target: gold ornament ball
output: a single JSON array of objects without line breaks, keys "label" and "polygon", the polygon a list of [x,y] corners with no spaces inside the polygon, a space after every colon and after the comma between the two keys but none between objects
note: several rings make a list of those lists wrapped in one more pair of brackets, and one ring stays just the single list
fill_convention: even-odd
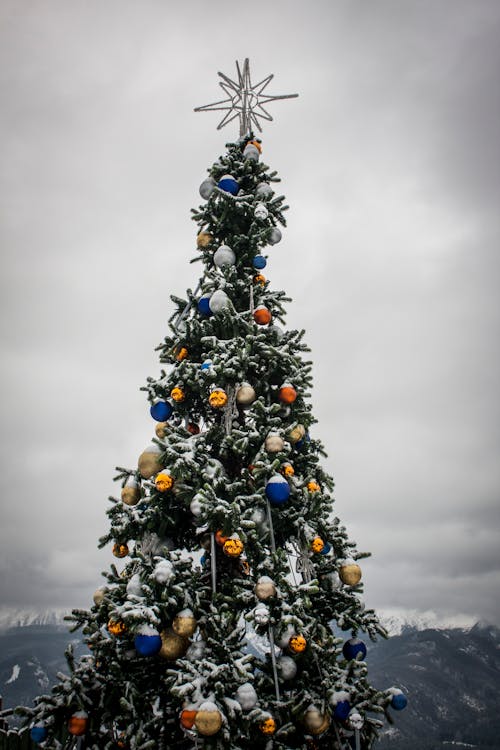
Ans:
[{"label": "gold ornament ball", "polygon": [[288,647],[291,652],[296,653],[302,653],[306,649],[307,643],[306,639],[301,634],[296,634],[291,637],[288,643]]},{"label": "gold ornament ball", "polygon": [[161,632],[162,645],[158,655],[167,660],[173,661],[183,656],[186,652],[189,646],[189,640],[179,635],[172,630],[174,629],[168,629]]},{"label": "gold ornament ball", "polygon": [[222,408],[227,404],[228,398],[226,393],[222,388],[218,388],[213,390],[210,394],[208,399],[210,406],[217,409]]},{"label": "gold ornament ball", "polygon": [[123,503],[129,506],[134,506],[139,502],[140,496],[140,489],[136,486],[126,485],[122,488],[121,495],[121,499]]},{"label": "gold ornament ball", "polygon": [[185,400],[185,394],[184,390],[180,387],[174,387],[171,392],[170,395],[173,401],[177,403],[179,403]]},{"label": "gold ornament ball", "polygon": [[266,277],[262,274],[256,274],[253,278],[254,283],[259,284],[264,287],[266,282]]},{"label": "gold ornament ball", "polygon": [[244,544],[240,539],[236,538],[228,538],[224,543],[223,547],[223,551],[228,557],[235,558],[239,557],[242,553],[244,549]]},{"label": "gold ornament ball", "polygon": [[124,634],[127,629],[125,624],[123,621],[110,619],[107,625],[107,629],[109,633],[116,636],[120,636]]},{"label": "gold ornament ball", "polygon": [[166,436],[167,432],[171,429],[170,425],[166,422],[160,422],[156,424],[155,429],[155,433],[158,438],[162,439]]},{"label": "gold ornament ball", "polygon": [[311,545],[311,550],[315,553],[319,553],[323,550],[325,545],[323,540],[318,536],[316,536],[312,541],[310,547]]},{"label": "gold ornament ball", "polygon": [[209,232],[205,231],[201,231],[197,236],[197,244],[198,248],[206,248],[212,243],[213,239],[213,235]]},{"label": "gold ornament ball", "polygon": [[353,586],[357,584],[361,580],[362,574],[361,568],[358,564],[354,562],[349,562],[351,563],[346,563],[340,566],[339,573],[340,578],[343,583],[347,585]]},{"label": "gold ornament ball", "polygon": [[288,434],[288,438],[292,444],[299,442],[305,435],[305,427],[301,424],[297,424]]},{"label": "gold ornament ball", "polygon": [[203,703],[197,712],[194,724],[199,733],[204,736],[211,736],[217,733],[220,729],[222,725],[222,716],[214,704]]},{"label": "gold ornament ball", "polygon": [[155,486],[159,493],[163,493],[168,491],[173,488],[174,481],[172,476],[165,472],[161,472],[156,475],[155,481]]},{"label": "gold ornament ball", "polygon": [[256,393],[254,389],[251,385],[247,383],[243,383],[238,389],[236,393],[236,402],[241,406],[249,406],[255,401],[256,397]]},{"label": "gold ornament ball", "polygon": [[107,593],[107,589],[104,587],[100,587],[94,592],[93,597],[94,604],[97,606],[101,606],[100,605],[104,599]]},{"label": "gold ornament ball", "polygon": [[265,735],[271,735],[275,733],[276,729],[276,723],[273,718],[269,716],[269,717],[265,719],[259,724],[259,728],[261,732]]},{"label": "gold ornament ball", "polygon": [[160,450],[153,450],[152,448],[146,450],[139,456],[138,465],[139,472],[144,479],[150,479],[155,474],[161,471],[162,467],[159,460],[160,454]]},{"label": "gold ornament ball", "polygon": [[128,544],[124,543],[115,542],[113,546],[112,551],[113,555],[118,558],[123,558],[127,556],[129,552]]},{"label": "gold ornament ball", "polygon": [[273,581],[267,576],[262,576],[257,582],[254,589],[255,594],[257,598],[261,601],[265,601],[272,598],[276,595],[276,587]]},{"label": "gold ornament ball", "polygon": [[188,638],[193,635],[197,627],[197,622],[193,614],[190,610],[184,610],[177,614],[172,623],[172,628],[176,634],[184,638]]},{"label": "gold ornament ball", "polygon": [[269,453],[277,453],[283,450],[284,446],[284,439],[279,435],[271,434],[266,437],[264,446],[266,451]]},{"label": "gold ornament ball", "polygon": [[330,718],[328,714],[322,714],[316,707],[312,706],[305,712],[303,719],[304,726],[311,735],[319,735],[326,731],[330,724]]}]

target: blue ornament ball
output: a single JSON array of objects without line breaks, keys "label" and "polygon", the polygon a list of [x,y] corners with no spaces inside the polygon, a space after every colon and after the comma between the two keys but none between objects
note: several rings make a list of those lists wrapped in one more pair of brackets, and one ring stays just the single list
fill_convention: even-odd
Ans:
[{"label": "blue ornament ball", "polygon": [[205,317],[209,317],[213,314],[210,308],[209,302],[210,300],[210,295],[204,295],[197,301],[197,308],[199,313]]},{"label": "blue ornament ball", "polygon": [[200,365],[200,369],[205,372],[208,371],[212,368],[212,361],[210,360],[206,360]]},{"label": "blue ornament ball", "polygon": [[150,411],[151,417],[155,420],[159,422],[164,422],[169,419],[173,412],[173,407],[169,402],[165,401],[158,401],[150,407]]},{"label": "blue ornament ball", "polygon": [[260,270],[266,267],[267,263],[267,262],[266,258],[262,255],[258,254],[253,259],[253,267]]},{"label": "blue ornament ball", "polygon": [[209,559],[207,554],[205,552],[200,558],[200,565],[203,567],[207,564],[208,560]]},{"label": "blue ornament ball", "polygon": [[346,720],[349,715],[351,708],[350,704],[348,700],[343,700],[338,702],[335,706],[333,714],[335,718],[342,721]]},{"label": "blue ornament ball", "polygon": [[356,638],[352,638],[344,643],[343,650],[343,654],[346,659],[350,661],[355,659],[359,661],[364,660],[367,652],[366,646],[360,639]]},{"label": "blue ornament ball", "polygon": [[32,727],[30,731],[30,736],[33,741],[37,743],[43,742],[47,739],[48,735],[48,731],[46,727],[42,725],[38,724]]},{"label": "blue ornament ball", "polygon": [[162,646],[162,642],[160,634],[151,628],[148,632],[139,633],[135,636],[134,645],[137,652],[142,656],[150,656],[159,652]]},{"label": "blue ornament ball", "polygon": [[225,192],[227,192],[235,196],[239,193],[239,185],[235,178],[230,175],[225,175],[218,181],[218,187]]},{"label": "blue ornament ball", "polygon": [[402,710],[406,707],[408,702],[406,696],[401,692],[393,694],[391,701],[391,706],[396,710]]},{"label": "blue ornament ball", "polygon": [[319,552],[321,553],[319,554],[326,555],[331,551],[331,545],[327,542],[325,542],[324,545],[323,549]]},{"label": "blue ornament ball", "polygon": [[290,496],[290,488],[286,479],[280,475],[276,475],[267,482],[265,490],[266,496],[272,505],[279,506],[287,502]]}]

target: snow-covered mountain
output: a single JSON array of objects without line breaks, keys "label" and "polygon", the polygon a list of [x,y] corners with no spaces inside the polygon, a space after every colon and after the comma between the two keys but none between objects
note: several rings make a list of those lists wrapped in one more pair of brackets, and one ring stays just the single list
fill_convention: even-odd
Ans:
[{"label": "snow-covered mountain", "polygon": [[12,628],[35,626],[60,626],[67,629],[68,625],[64,621],[64,617],[70,613],[70,610],[58,608],[47,610],[34,610],[11,608],[4,608],[0,610],[0,633]]},{"label": "snow-covered mountain", "polygon": [[430,629],[440,630],[449,629],[468,629],[476,625],[477,619],[469,615],[442,615],[433,611],[403,610],[384,610],[377,612],[382,625],[385,627],[390,636],[399,635],[408,629],[413,629],[419,631]]}]

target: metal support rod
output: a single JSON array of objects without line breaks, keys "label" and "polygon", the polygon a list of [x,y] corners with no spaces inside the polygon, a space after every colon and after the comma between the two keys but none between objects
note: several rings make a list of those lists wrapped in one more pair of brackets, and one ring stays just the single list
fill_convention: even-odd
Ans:
[{"label": "metal support rod", "polygon": [[356,728],[355,731],[355,742],[356,750],[360,750],[360,734],[359,729]]},{"label": "metal support rod", "polygon": [[215,594],[216,592],[216,549],[215,534],[213,531],[211,534],[211,538],[210,542],[211,546],[211,569],[212,589],[212,593]]},{"label": "metal support rod", "polygon": [[271,550],[273,554],[276,553],[276,547],[275,542],[273,525],[271,511],[270,504],[271,503],[267,502],[267,513],[269,526],[270,536],[270,540]]},{"label": "metal support rod", "polygon": [[276,696],[277,701],[281,701],[280,695],[278,678],[277,669],[275,649],[274,636],[271,625],[269,625],[268,632],[270,647],[271,661],[272,665]]}]

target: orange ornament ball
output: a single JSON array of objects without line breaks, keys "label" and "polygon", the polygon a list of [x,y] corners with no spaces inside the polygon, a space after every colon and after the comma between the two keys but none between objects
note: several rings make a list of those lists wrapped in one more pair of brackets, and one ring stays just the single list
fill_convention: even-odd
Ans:
[{"label": "orange ornament ball", "polygon": [[183,709],[180,714],[180,722],[181,726],[185,728],[190,730],[194,726],[197,713],[197,710],[187,709]]},{"label": "orange ornament ball", "polygon": [[185,396],[185,391],[180,387],[174,387],[171,392],[170,395],[173,401],[177,403],[179,403],[185,400],[186,394]]},{"label": "orange ornament ball", "polygon": [[222,530],[218,530],[215,534],[215,540],[219,545],[223,546],[225,543],[229,538],[230,537],[224,535]]},{"label": "orange ornament ball", "polygon": [[186,347],[182,346],[179,346],[175,351],[175,356],[177,360],[177,361],[181,361],[185,359],[188,355],[188,351]]},{"label": "orange ornament ball", "polygon": [[256,274],[253,278],[254,283],[259,284],[262,286],[264,286],[266,282],[266,277],[262,274]]},{"label": "orange ornament ball", "polygon": [[235,558],[239,557],[242,553],[244,549],[244,544],[240,539],[236,538],[230,538],[223,544],[223,551],[228,557]]},{"label": "orange ornament ball", "polygon": [[155,479],[155,486],[158,492],[163,493],[169,491],[173,486],[174,482],[173,477],[166,472],[162,471],[163,472],[158,473]]},{"label": "orange ornament ball", "polygon": [[255,322],[259,325],[266,325],[270,323],[272,319],[272,313],[263,305],[259,305],[255,310],[253,314]]},{"label": "orange ornament ball", "polygon": [[296,400],[297,396],[297,392],[294,387],[288,384],[284,384],[279,390],[278,395],[279,400],[283,403],[287,404],[291,404]]},{"label": "orange ornament ball", "polygon": [[113,546],[112,551],[113,555],[118,558],[123,558],[128,555],[129,551],[128,545],[126,543],[122,543],[116,542]]},{"label": "orange ornament ball", "polygon": [[314,480],[312,480],[307,483],[307,490],[312,493],[315,492],[319,492],[320,490],[320,485]]},{"label": "orange ornament ball", "polygon": [[87,713],[83,711],[79,711],[71,716],[68,722],[68,730],[71,735],[76,736],[80,736],[84,735],[87,729],[88,723],[88,717]]},{"label": "orange ornament ball", "polygon": [[222,408],[227,404],[228,398],[227,394],[224,390],[220,388],[215,388],[210,394],[208,399],[210,406],[217,409]]},{"label": "orange ornament ball", "polygon": [[112,635],[119,636],[123,635],[127,629],[125,624],[123,621],[110,619],[108,622],[107,627],[108,632]]},{"label": "orange ornament ball", "polygon": [[273,718],[269,716],[269,717],[265,719],[259,724],[259,728],[261,732],[265,735],[271,735],[275,733],[277,727],[276,722]]},{"label": "orange ornament ball", "polygon": [[289,650],[293,653],[302,653],[306,649],[307,643],[306,639],[301,634],[296,634],[291,637],[288,643]]},{"label": "orange ornament ball", "polygon": [[287,463],[282,466],[281,472],[284,476],[289,477],[290,477],[294,476],[295,472],[293,465],[289,463]]},{"label": "orange ornament ball", "polygon": [[319,553],[324,549],[325,545],[324,541],[318,536],[316,536],[312,541],[310,547],[311,545],[311,550],[315,553]]}]

